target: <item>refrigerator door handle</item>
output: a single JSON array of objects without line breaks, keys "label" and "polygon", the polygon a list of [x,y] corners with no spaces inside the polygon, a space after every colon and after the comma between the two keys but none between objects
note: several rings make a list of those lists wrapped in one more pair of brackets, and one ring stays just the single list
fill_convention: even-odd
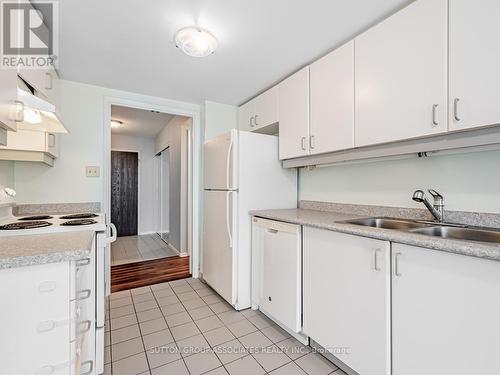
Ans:
[{"label": "refrigerator door handle", "polygon": [[233,193],[232,191],[228,191],[226,195],[226,225],[227,231],[229,238],[229,246],[232,250],[233,246],[233,240],[231,226],[230,221],[232,217],[229,207],[231,194]]},{"label": "refrigerator door handle", "polygon": [[227,154],[226,161],[226,172],[227,184],[227,188],[230,189],[232,188],[230,184],[231,184],[231,178],[230,167],[231,157],[233,146],[233,139],[231,139]]}]

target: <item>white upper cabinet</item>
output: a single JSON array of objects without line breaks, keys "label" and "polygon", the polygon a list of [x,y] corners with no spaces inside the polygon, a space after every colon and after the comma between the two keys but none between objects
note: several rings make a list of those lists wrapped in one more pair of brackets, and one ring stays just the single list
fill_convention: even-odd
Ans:
[{"label": "white upper cabinet", "polygon": [[303,227],[303,244],[303,332],[322,346],[330,350],[337,350],[331,353],[361,375],[390,375],[390,242],[359,237],[315,228]]},{"label": "white upper cabinet", "polygon": [[310,153],[315,154],[335,151],[354,147],[354,42],[352,41],[335,50],[319,60],[313,63],[310,68]]},{"label": "white upper cabinet", "polygon": [[51,92],[54,88],[54,83],[56,79],[58,79],[56,72],[53,68],[49,68],[45,69],[23,69],[19,70],[19,76],[34,88],[37,92],[42,94],[44,97],[49,98]]},{"label": "white upper cabinet", "polygon": [[245,131],[252,131],[255,126],[254,122],[255,112],[255,99],[252,100],[246,103],[239,107],[238,112],[238,129]]},{"label": "white upper cabinet", "polygon": [[498,374],[500,367],[500,357],[497,352],[500,347],[500,301],[499,297],[500,283],[500,263],[488,260],[399,244],[392,244],[393,262],[392,301],[393,375],[411,375],[434,374],[445,375]]},{"label": "white upper cabinet", "polygon": [[255,111],[254,124],[256,129],[278,122],[278,87],[274,86],[254,99],[255,101]]},{"label": "white upper cabinet", "polygon": [[500,2],[496,0],[483,0],[479,1],[461,0],[454,0],[450,2],[449,31],[449,69],[450,105],[449,110],[450,116],[449,123],[450,131],[497,124],[500,124],[500,111],[499,98],[500,76],[499,72],[500,60],[500,24],[497,19],[500,12]]},{"label": "white upper cabinet", "polygon": [[[355,119],[355,145],[362,146],[426,136],[447,131],[447,0],[418,0],[355,39]],[[478,6],[477,2],[469,2],[475,6]],[[492,44],[495,36],[491,35]]]},{"label": "white upper cabinet", "polygon": [[279,142],[279,156],[280,160],[303,156],[309,154],[309,67],[307,66],[286,79],[278,85]]},{"label": "white upper cabinet", "polygon": [[250,101],[239,107],[238,121],[239,125],[239,130],[250,131],[256,130],[278,122],[278,87],[275,86]]}]

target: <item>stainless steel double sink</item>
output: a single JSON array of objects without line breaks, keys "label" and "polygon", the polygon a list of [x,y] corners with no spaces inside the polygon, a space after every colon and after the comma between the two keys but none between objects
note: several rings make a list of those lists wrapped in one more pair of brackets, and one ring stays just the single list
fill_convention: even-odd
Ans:
[{"label": "stainless steel double sink", "polygon": [[492,243],[500,243],[500,231],[491,229],[470,227],[453,224],[410,220],[380,217],[368,218],[342,221],[341,223],[345,223],[376,228],[390,229],[414,233],[443,238]]}]

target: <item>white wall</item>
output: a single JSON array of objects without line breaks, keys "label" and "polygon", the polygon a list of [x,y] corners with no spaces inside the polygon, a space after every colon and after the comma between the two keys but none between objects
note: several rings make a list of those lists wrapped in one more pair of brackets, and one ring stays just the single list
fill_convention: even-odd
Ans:
[{"label": "white wall", "polygon": [[325,167],[310,171],[304,169],[300,171],[299,186],[299,199],[331,202],[410,207],[424,207],[411,199],[414,190],[433,188],[445,196],[446,209],[455,210],[500,213],[500,174],[499,169],[500,151],[489,151],[445,156],[434,156],[427,158],[417,158]]},{"label": "white wall", "polygon": [[139,205],[139,226],[138,230],[139,234],[158,232],[159,216],[159,170],[158,157],[155,156],[154,139],[141,137],[112,134],[111,143],[112,150],[123,151],[139,151],[139,195],[138,199]]},{"label": "white wall", "polygon": [[238,107],[209,101],[205,101],[203,107],[203,112],[205,127],[205,140],[210,139],[218,135],[222,134],[238,127],[237,120],[238,122]]},{"label": "white wall", "polygon": [[0,161],[0,185],[7,187],[14,188],[15,183],[14,178],[15,180],[14,171],[14,162],[10,161]]},{"label": "white wall", "polygon": [[182,199],[185,198],[181,191],[182,184],[183,152],[184,152],[182,140],[183,131],[192,126],[192,119],[181,116],[174,117],[158,135],[155,140],[155,151],[158,153],[169,147],[169,161],[170,163],[169,174],[169,237],[168,242],[180,252],[186,252],[187,238],[186,228],[183,219],[185,213],[182,213]]},{"label": "white wall", "polygon": [[[103,201],[103,184],[102,177],[96,178],[85,178],[85,165],[103,165],[103,137],[104,101],[106,97],[110,97],[159,105],[172,106],[172,101],[170,100],[73,82],[61,80],[59,84],[60,99],[57,103],[61,116],[70,134],[60,136],[61,140],[60,156],[56,161],[54,167],[50,167],[37,163],[16,162],[15,169],[15,187],[18,192],[17,203],[47,203]],[[188,103],[178,102],[180,106],[194,106]]]}]

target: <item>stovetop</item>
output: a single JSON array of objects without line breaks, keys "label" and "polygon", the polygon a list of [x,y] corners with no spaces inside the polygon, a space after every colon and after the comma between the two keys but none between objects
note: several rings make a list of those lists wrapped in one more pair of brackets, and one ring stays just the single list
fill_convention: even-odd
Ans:
[{"label": "stovetop", "polygon": [[13,216],[11,211],[0,214],[0,237],[5,236],[29,234],[42,234],[82,230],[105,231],[106,229],[104,214],[98,213],[80,213],[59,215],[47,214],[41,214],[19,217]]}]

